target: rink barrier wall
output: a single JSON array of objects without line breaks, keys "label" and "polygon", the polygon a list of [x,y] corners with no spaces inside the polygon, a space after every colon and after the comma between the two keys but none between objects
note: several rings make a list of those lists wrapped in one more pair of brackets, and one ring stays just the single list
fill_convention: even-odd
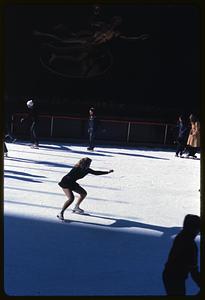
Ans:
[{"label": "rink barrier wall", "polygon": [[[153,122],[117,120],[99,118],[99,123],[98,130],[96,134],[96,140],[110,143],[132,144],[137,144],[139,143],[144,144],[148,143],[165,145],[169,145],[173,144],[173,130],[176,125],[165,123],[158,123]],[[39,115],[38,134],[39,140],[44,139],[65,140],[78,140],[83,141],[88,139],[87,126],[88,122],[87,118],[65,116],[43,115]],[[18,138],[29,139],[29,124],[25,123],[21,124],[19,120],[27,115],[25,114],[20,113],[12,115],[11,133]]]}]

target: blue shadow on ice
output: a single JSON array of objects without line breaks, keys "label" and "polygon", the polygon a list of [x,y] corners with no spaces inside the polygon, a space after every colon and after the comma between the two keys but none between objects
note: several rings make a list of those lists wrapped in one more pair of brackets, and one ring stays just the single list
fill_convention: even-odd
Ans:
[{"label": "blue shadow on ice", "polygon": [[71,168],[73,166],[66,164],[58,163],[47,161],[35,160],[31,159],[17,158],[13,158],[13,157],[8,160],[11,160],[18,161],[26,163],[38,164],[43,165],[55,167],[67,168]]},{"label": "blue shadow on ice", "polygon": [[137,154],[130,153],[118,152],[114,152],[106,151],[98,150],[98,152],[109,153],[121,155],[132,156],[136,157],[149,158],[156,159],[165,160],[169,160],[168,158],[164,158],[147,155]]},{"label": "blue shadow on ice", "polygon": [[28,176],[32,177],[45,178],[45,176],[41,176],[33,174],[27,173],[28,172],[23,172],[11,170],[4,170],[4,172],[9,173],[16,174],[17,175]]},{"label": "blue shadow on ice", "polygon": [[[92,226],[85,224],[55,222],[51,222],[28,218],[4,215],[4,290],[9,296],[120,296],[165,295],[161,275],[171,244],[171,236],[178,228],[168,228],[124,220],[118,220],[116,226],[125,227],[134,227],[147,228],[164,232],[160,237],[150,233],[146,234],[119,230],[108,230],[108,226]],[[189,286],[188,294],[197,294],[196,286]]]},{"label": "blue shadow on ice", "polygon": [[47,146],[49,145],[43,145],[41,146],[40,144],[40,148],[44,149],[44,148],[48,150],[58,150],[67,151],[79,154],[85,155],[88,156],[86,155],[101,156],[107,156],[112,157],[112,155],[106,154],[97,153],[100,151],[94,152],[96,151],[82,151],[74,150],[66,146],[61,145],[59,144],[55,144],[55,145],[59,146],[57,147],[51,145]]},{"label": "blue shadow on ice", "polygon": [[10,178],[23,181],[31,182],[42,183],[42,181],[31,179],[33,178],[18,177],[20,176],[9,175],[5,174],[4,177],[9,178]]}]

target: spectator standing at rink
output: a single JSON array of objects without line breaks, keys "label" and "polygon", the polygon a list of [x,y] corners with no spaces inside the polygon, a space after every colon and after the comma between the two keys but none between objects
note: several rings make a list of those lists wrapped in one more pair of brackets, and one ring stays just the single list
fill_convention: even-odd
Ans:
[{"label": "spectator standing at rink", "polygon": [[97,124],[98,122],[95,114],[95,110],[92,106],[89,110],[89,114],[88,127],[89,143],[89,148],[88,146],[87,150],[92,150],[90,151],[94,150],[95,144],[94,142],[97,129]]},{"label": "spectator standing at rink", "polygon": [[187,143],[187,157],[191,157],[196,158],[198,157],[194,154],[196,154],[200,146],[200,124],[196,117],[192,113],[189,117],[190,123],[191,123],[191,127],[188,138]]},{"label": "spectator standing at rink", "polygon": [[73,191],[79,194],[80,195],[78,199],[74,209],[73,210],[74,213],[84,213],[84,212],[79,206],[87,194],[86,190],[83,189],[76,181],[84,177],[88,174],[99,175],[109,174],[109,173],[113,172],[113,170],[105,171],[98,171],[90,169],[91,159],[87,157],[85,157],[78,161],[78,162],[71,170],[68,174],[64,176],[58,184],[63,190],[63,191],[68,199],[64,204],[61,210],[59,215],[56,216],[60,219],[64,221],[64,214],[65,210],[69,207],[74,200],[74,196]]},{"label": "spectator standing at rink", "polygon": [[183,224],[183,228],[179,234],[175,238],[166,263],[163,273],[163,281],[164,285],[167,295],[178,296],[182,296],[186,295],[186,289],[185,282],[190,272],[192,278],[200,288],[200,273],[198,269],[198,250],[197,245],[195,241],[196,236],[200,233],[200,225],[201,221],[199,216],[190,214],[185,216]]},{"label": "spectator standing at rink", "polygon": [[26,120],[29,124],[30,128],[31,144],[32,143],[31,147],[34,148],[38,149],[39,145],[37,134],[38,116],[36,108],[36,104],[35,104],[34,100],[30,100],[26,102],[28,109],[28,115],[26,118],[22,118],[21,121],[21,123],[24,123]]},{"label": "spectator standing at rink", "polygon": [[181,158],[186,146],[188,135],[188,125],[186,123],[185,117],[182,115],[180,115],[178,121],[178,126],[177,124],[178,129],[178,133],[177,140],[176,139],[177,146],[175,156],[178,157],[180,155]]}]

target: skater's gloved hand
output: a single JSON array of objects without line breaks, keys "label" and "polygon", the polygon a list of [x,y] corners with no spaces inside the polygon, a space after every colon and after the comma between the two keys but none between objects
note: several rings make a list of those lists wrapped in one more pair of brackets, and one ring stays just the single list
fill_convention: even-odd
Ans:
[{"label": "skater's gloved hand", "polygon": [[114,172],[114,170],[109,170],[108,173]]},{"label": "skater's gloved hand", "polygon": [[25,118],[21,118],[20,121],[20,123],[23,123],[24,119]]}]

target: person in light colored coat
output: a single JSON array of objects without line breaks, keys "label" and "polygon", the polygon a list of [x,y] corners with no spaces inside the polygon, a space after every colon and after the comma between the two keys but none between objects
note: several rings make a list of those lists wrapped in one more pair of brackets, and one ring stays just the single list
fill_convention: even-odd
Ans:
[{"label": "person in light colored coat", "polygon": [[187,146],[188,152],[187,157],[192,157],[196,158],[196,155],[195,155],[198,150],[200,146],[200,123],[197,119],[192,113],[189,118],[190,119],[191,127],[188,138],[187,142]]}]

